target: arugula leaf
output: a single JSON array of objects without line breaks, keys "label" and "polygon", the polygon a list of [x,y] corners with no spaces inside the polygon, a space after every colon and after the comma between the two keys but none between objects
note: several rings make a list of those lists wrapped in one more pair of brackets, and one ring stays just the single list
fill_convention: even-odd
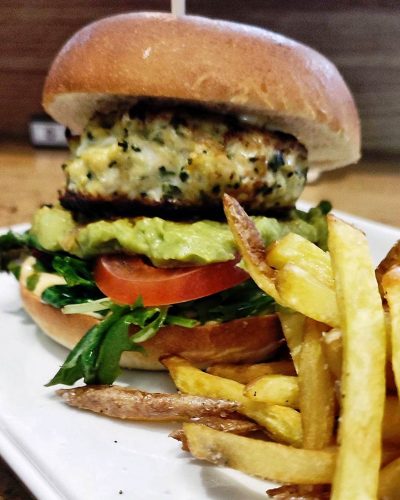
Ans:
[{"label": "arugula leaf", "polygon": [[81,303],[68,304],[61,309],[64,314],[80,314],[95,313],[100,312],[109,311],[113,303],[110,299],[106,297],[101,298],[96,300],[91,299],[85,302]]},{"label": "arugula leaf", "polygon": [[50,386],[60,384],[71,385],[81,378],[84,378],[85,384],[96,383],[97,378],[96,373],[96,366],[101,344],[111,327],[120,321],[122,316],[129,310],[129,306],[114,306],[111,314],[101,322],[90,329],[69,354],[64,363],[56,374],[45,386]]},{"label": "arugula leaf", "polygon": [[188,328],[192,328],[198,325],[200,321],[193,319],[187,318],[183,316],[177,316],[168,314],[167,318],[166,319],[165,324],[171,325],[175,325],[184,327]]},{"label": "arugula leaf", "polygon": [[[18,280],[20,279],[21,265],[18,261],[14,260],[13,260],[7,264],[7,271],[13,274],[16,279]],[[1,266],[1,262],[0,265],[0,270],[2,270]]]},{"label": "arugula leaf", "polygon": [[54,285],[44,290],[41,296],[42,301],[57,308],[62,308],[70,304],[78,304],[85,303],[92,300],[96,300],[105,297],[97,287],[89,287],[81,285],[74,286],[62,285]]},{"label": "arugula leaf", "polygon": [[188,317],[193,320],[197,320],[203,323],[210,321],[216,321],[225,322],[240,318],[265,314],[274,312],[275,308],[275,303],[273,299],[267,295],[250,279],[232,288],[218,293],[211,296],[180,304],[177,304],[171,307],[171,315],[177,314],[180,317]]},{"label": "arugula leaf", "polygon": [[30,291],[34,291],[39,280],[39,276],[41,276],[37,273],[34,273],[27,278],[26,283],[27,289]]},{"label": "arugula leaf", "polygon": [[[71,385],[83,377],[85,384],[111,384],[116,379],[120,372],[119,363],[122,352],[127,351],[137,351],[144,352],[143,346],[138,345],[155,335],[163,325],[167,317],[168,308],[162,307],[145,308],[140,299],[132,306],[118,306],[114,304],[110,306],[110,313],[102,322],[91,328],[71,352],[62,366],[54,377],[47,385],[63,384]],[[133,335],[128,334],[131,325],[139,326],[139,330]]]},{"label": "arugula leaf", "polygon": [[83,285],[91,287],[96,287],[91,271],[88,267],[88,263],[80,259],[74,257],[63,255],[64,256],[56,255],[52,262],[52,266],[55,271],[64,278],[69,286]]},{"label": "arugula leaf", "polygon": [[28,232],[22,233],[15,233],[10,231],[0,236],[0,271],[12,272],[16,277],[19,273],[19,262],[29,255],[29,250],[30,238]]},{"label": "arugula leaf", "polygon": [[0,251],[14,249],[22,247],[32,246],[31,243],[31,239],[28,231],[21,233],[15,233],[12,231],[8,231],[7,233],[0,235]]},{"label": "arugula leaf", "polygon": [[122,352],[127,351],[143,351],[142,347],[135,344],[129,336],[129,330],[130,324],[128,316],[124,316],[121,320],[112,326],[109,330],[100,347],[99,354],[96,365],[96,379],[90,383],[112,384],[121,372],[119,365],[119,363]]},{"label": "arugula leaf", "polygon": [[[144,342],[154,336],[164,323],[166,318],[168,309],[166,306],[162,308],[153,308],[153,318],[151,322],[142,326],[140,330],[133,335],[131,340],[136,343]],[[132,321],[132,324],[138,324],[134,322],[136,318],[128,318],[128,321]]]}]

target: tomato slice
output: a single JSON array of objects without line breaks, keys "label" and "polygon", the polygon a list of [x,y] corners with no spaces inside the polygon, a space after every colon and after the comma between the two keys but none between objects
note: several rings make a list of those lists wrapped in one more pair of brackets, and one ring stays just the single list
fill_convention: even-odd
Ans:
[{"label": "tomato slice", "polygon": [[146,263],[142,258],[136,256],[112,255],[106,255],[98,258],[94,273],[96,284],[102,292],[116,302],[123,304],[133,304],[140,295],[145,306],[168,305],[187,301],[207,296],[232,287],[248,279],[249,275],[243,270],[236,266],[238,259],[226,262],[194,267],[174,268],[158,268]]}]

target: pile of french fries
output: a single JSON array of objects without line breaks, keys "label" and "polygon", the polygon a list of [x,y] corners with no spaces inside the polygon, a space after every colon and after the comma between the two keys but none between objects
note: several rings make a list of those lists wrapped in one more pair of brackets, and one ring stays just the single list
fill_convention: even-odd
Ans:
[{"label": "pile of french fries", "polygon": [[[400,498],[400,242],[391,250],[375,272],[365,236],[362,232],[332,215],[328,216],[328,253],[292,232],[266,249],[253,223],[236,200],[225,195],[224,204],[228,222],[248,272],[261,289],[274,298],[280,307],[279,315],[290,358],[251,365],[213,365],[205,373],[180,357],[172,356],[162,360],[179,391],[174,397],[181,401],[178,406],[169,398],[166,404],[163,398],[171,395],[147,395],[134,390],[114,388],[115,393],[99,404],[99,391],[114,390],[109,388],[80,388],[76,398],[77,389],[59,391],[68,403],[116,417],[138,420],[182,420],[183,428],[173,434],[194,457],[236,469],[284,485],[267,491],[270,497],[281,499],[390,500]],[[122,400],[128,405],[121,415]],[[129,391],[136,394],[136,404]]]}]

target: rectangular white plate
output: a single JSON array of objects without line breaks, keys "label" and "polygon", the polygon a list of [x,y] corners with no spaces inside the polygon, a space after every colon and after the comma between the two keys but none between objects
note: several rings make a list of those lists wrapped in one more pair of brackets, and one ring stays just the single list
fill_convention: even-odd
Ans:
[{"label": "rectangular white plate", "polygon": [[[54,394],[54,388],[45,388],[44,384],[50,379],[64,359],[68,352],[43,335],[21,308],[17,285],[13,277],[2,274],[0,279],[0,453],[4,458],[40,500],[78,499],[83,500],[106,500],[121,498],[155,500],[217,499],[242,500],[265,499],[265,491],[271,483],[248,477],[238,472],[201,463],[180,450],[179,443],[167,436],[173,427],[169,425],[128,423],[102,417],[67,407]],[[369,239],[374,260],[378,262],[396,240],[400,238],[400,230],[347,215],[342,216],[365,231]],[[125,372],[118,382],[151,391],[172,391],[173,387],[166,374],[153,373]]]}]

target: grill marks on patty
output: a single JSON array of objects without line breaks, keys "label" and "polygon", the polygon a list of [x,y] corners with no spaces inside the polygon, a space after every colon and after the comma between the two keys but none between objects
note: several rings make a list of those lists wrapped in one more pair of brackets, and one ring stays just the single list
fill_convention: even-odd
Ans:
[{"label": "grill marks on patty", "polygon": [[[147,203],[116,196],[108,199],[100,198],[90,198],[66,191],[60,197],[60,202],[63,207],[77,214],[83,214],[88,220],[103,219],[110,219],[118,217],[133,217],[137,216],[156,217],[162,217],[169,220],[179,221],[188,220],[199,220],[206,219],[211,220],[224,221],[225,217],[222,203],[218,200],[213,200],[197,205],[181,202],[178,200],[167,200],[163,202],[154,202],[148,201]],[[262,212],[252,209],[251,203],[242,203],[243,208],[251,215],[266,215],[271,217],[284,218],[294,205],[272,207]]]},{"label": "grill marks on patty", "polygon": [[179,212],[222,214],[222,194],[226,192],[234,196],[252,213],[264,213],[293,206],[304,186],[306,177],[306,151],[294,138],[240,123],[233,118],[209,113],[191,114],[187,109],[159,110],[141,108],[139,112],[121,112],[105,117],[99,116],[92,120],[79,140],[74,139],[72,146],[73,157],[64,167],[68,180],[66,192],[61,196],[61,202],[66,208],[100,216],[110,213],[117,215],[158,214],[166,211],[179,217]]}]

